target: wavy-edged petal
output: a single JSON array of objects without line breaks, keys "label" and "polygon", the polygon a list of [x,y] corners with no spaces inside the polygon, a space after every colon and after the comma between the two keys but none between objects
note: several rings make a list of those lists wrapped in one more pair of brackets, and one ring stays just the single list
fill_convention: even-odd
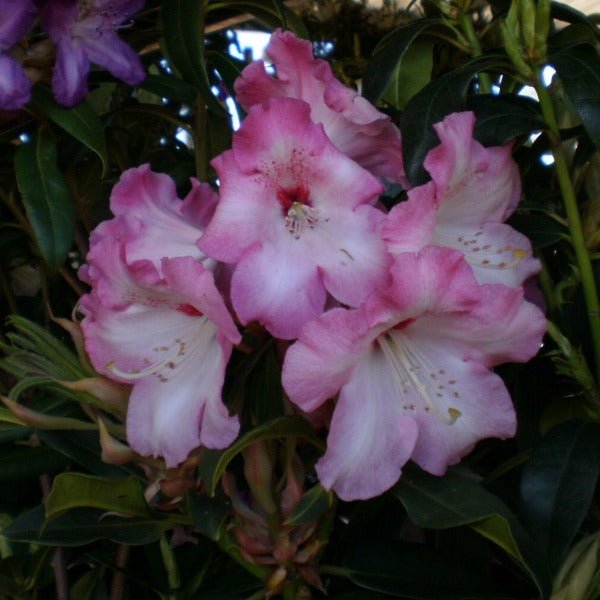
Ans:
[{"label": "wavy-edged petal", "polygon": [[410,459],[419,433],[416,421],[406,414],[400,402],[389,402],[396,390],[383,355],[377,348],[370,350],[354,370],[351,378],[341,391],[332,420],[327,440],[327,451],[315,466],[322,485],[328,489],[334,489],[340,498],[347,501],[371,498],[381,494],[395,484],[401,474],[403,465]]},{"label": "wavy-edged petal", "polygon": [[90,70],[90,65],[86,55],[85,50],[81,42],[73,39],[72,43],[68,43],[58,44],[57,48],[56,59],[52,80],[52,88],[57,101],[61,104],[68,106],[76,104],[85,98],[88,92],[87,78]]},{"label": "wavy-edged petal", "polygon": [[267,55],[273,60],[277,73],[277,80],[267,75],[262,62],[256,61],[245,68],[235,85],[238,100],[247,109],[256,104],[262,104],[272,98],[281,97],[297,98],[306,101],[311,106],[311,117],[314,122],[323,124],[327,135],[338,149],[376,175],[407,185],[402,160],[400,132],[387,116],[380,112],[365,99],[336,79],[328,63],[313,56],[310,42],[298,39],[292,33],[276,30],[267,49]]}]

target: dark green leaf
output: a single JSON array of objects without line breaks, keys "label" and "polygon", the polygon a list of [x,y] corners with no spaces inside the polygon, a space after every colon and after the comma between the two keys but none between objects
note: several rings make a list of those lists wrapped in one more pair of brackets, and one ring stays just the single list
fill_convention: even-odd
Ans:
[{"label": "dark green leaf", "polygon": [[249,431],[236,440],[228,449],[221,451],[205,451],[200,461],[199,471],[205,482],[208,493],[213,495],[221,477],[227,466],[235,456],[248,446],[257,442],[289,436],[303,438],[320,447],[320,443],[315,437],[314,431],[308,422],[300,417],[291,416],[278,418],[262,424]]},{"label": "dark green leaf", "polygon": [[307,30],[303,22],[293,11],[286,7],[283,3],[276,0],[227,0],[224,2],[214,2],[209,5],[209,10],[224,8],[231,11],[248,12],[271,28],[275,28],[280,27],[291,30],[297,37],[308,39],[309,35]]},{"label": "dark green leaf", "polygon": [[468,525],[507,552],[531,577],[544,597],[548,591],[549,580],[545,565],[540,559],[532,540],[516,518],[500,499],[482,487],[473,475],[455,469],[448,471],[444,477],[436,477],[420,471],[413,471],[405,473],[397,486],[393,489],[393,494],[400,499],[411,520],[421,527],[433,529],[444,529],[464,525]]},{"label": "dark green leaf", "polygon": [[487,146],[502,145],[520,135],[528,134],[544,129],[545,125],[541,117],[538,103],[529,98],[511,94],[491,95],[476,95],[468,98],[467,107],[476,114],[476,124],[474,130],[474,137],[481,143]]},{"label": "dark green leaf", "polygon": [[554,571],[559,568],[588,510],[594,494],[600,471],[600,424],[577,421],[571,421],[557,426],[545,436],[526,464],[522,474],[521,487],[522,513],[526,524],[536,540],[540,554],[547,559],[550,569]]},{"label": "dark green leaf", "polygon": [[377,45],[366,69],[363,81],[363,95],[374,104],[382,97],[407,50],[420,34],[430,28],[441,25],[440,19],[433,18],[416,20],[393,31],[383,38]]},{"label": "dark green leaf", "polygon": [[204,54],[204,40],[202,28],[201,3],[196,0],[173,0],[164,4],[161,13],[165,43],[171,62],[183,76],[187,83],[197,87],[205,100],[210,110],[218,114],[227,115],[227,111],[214,95],[211,90]]},{"label": "dark green leaf", "polygon": [[0,481],[6,482],[12,480],[16,480],[33,477],[37,477],[45,473],[51,473],[66,468],[69,462],[64,456],[50,448],[43,446],[34,447],[28,446],[18,446],[4,446],[0,447]]},{"label": "dark green leaf", "polygon": [[583,13],[573,7],[556,1],[551,1],[551,18],[566,22],[575,24],[578,23],[587,25],[594,33],[599,40],[600,38],[600,31],[596,24]]},{"label": "dark green leaf", "polygon": [[538,213],[533,213],[529,214],[516,214],[511,217],[509,223],[515,228],[527,236],[531,241],[534,248],[542,248],[556,243],[562,239],[566,232],[564,227],[554,219],[547,215]]},{"label": "dark green leaf", "polygon": [[195,492],[189,491],[186,496],[186,501],[188,513],[192,520],[196,529],[202,534],[213,540],[217,540],[221,538],[230,512],[230,507],[227,501],[223,498],[215,497],[211,498],[204,495],[200,495]]},{"label": "dark green leaf", "polygon": [[395,71],[384,94],[383,99],[397,109],[402,110],[409,100],[425,86],[430,82],[433,63],[433,44],[431,40],[418,39],[406,50]]},{"label": "dark green leaf", "polygon": [[75,223],[74,208],[68,188],[63,176],[56,166],[57,147],[54,141],[47,131],[41,129],[29,143],[20,145],[15,154],[15,168],[18,186],[31,223],[37,244],[43,257],[52,268],[60,267],[72,245]]},{"label": "dark green leaf", "polygon": [[156,75],[149,74],[139,86],[141,88],[149,91],[161,97],[167,98],[172,101],[183,104],[193,104],[197,97],[197,91],[195,87],[189,83],[173,76],[160,74]]},{"label": "dark green leaf", "polygon": [[408,102],[400,120],[400,126],[403,137],[403,152],[405,171],[412,185],[423,184],[428,178],[423,166],[423,162],[427,153],[440,142],[433,128],[433,124],[439,122],[448,114],[465,109],[467,93],[473,78],[477,73],[501,66],[506,58],[500,56],[486,56],[474,59],[458,69],[440,77],[426,86]]},{"label": "dark green leaf", "polygon": [[132,467],[112,465],[105,463],[100,460],[101,449],[99,444],[97,432],[71,431],[39,431],[38,434],[44,443],[73,460],[86,469],[97,475],[114,479],[123,478],[135,472]]},{"label": "dark green leaf", "polygon": [[105,174],[108,166],[107,152],[103,126],[99,118],[91,106],[85,100],[70,108],[65,108],[57,104],[50,89],[42,84],[38,84],[33,87],[32,94],[32,99],[35,106],[66,131],[98,155],[102,162],[103,168],[103,174]]},{"label": "dark green leaf", "polygon": [[404,598],[449,600],[454,599],[479,599],[493,597],[492,588],[481,575],[469,568],[469,564],[456,560],[450,559],[422,545],[377,540],[362,541],[351,548],[345,562],[348,577],[358,586]]},{"label": "dark green leaf", "polygon": [[326,490],[319,484],[317,484],[303,495],[293,513],[286,519],[285,523],[289,525],[301,525],[315,522],[332,506],[333,498],[332,492]]},{"label": "dark green leaf", "polygon": [[145,517],[150,514],[144,496],[141,482],[135,477],[124,479],[107,479],[79,473],[69,472],[59,474],[54,480],[52,488],[45,502],[46,518],[52,519],[70,509],[83,507],[96,508],[127,515]]},{"label": "dark green leaf", "polygon": [[137,545],[151,543],[159,539],[164,532],[172,526],[169,521],[163,520],[134,518],[130,519],[107,515],[105,511],[92,509],[74,509],[46,523],[43,505],[19,515],[10,526],[3,530],[2,535],[12,541],[28,542],[56,546],[75,546],[84,545],[100,539],[110,540],[116,543]]},{"label": "dark green leaf", "polygon": [[277,359],[274,344],[269,344],[261,355],[260,359],[250,374],[244,386],[245,390],[245,403],[258,423],[263,423],[271,419],[281,416],[284,412],[283,393],[281,382],[281,366]]},{"label": "dark green leaf", "polygon": [[594,45],[584,43],[561,49],[551,55],[550,63],[554,66],[564,86],[566,93],[582,121],[584,128],[594,143],[597,149],[600,149],[600,92],[600,55]]}]

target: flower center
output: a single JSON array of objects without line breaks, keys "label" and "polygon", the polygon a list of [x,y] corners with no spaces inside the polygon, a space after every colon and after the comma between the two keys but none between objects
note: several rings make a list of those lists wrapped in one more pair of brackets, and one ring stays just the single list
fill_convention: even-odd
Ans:
[{"label": "flower center", "polygon": [[279,188],[277,192],[277,200],[281,207],[284,218],[284,223],[286,228],[292,235],[295,239],[299,239],[301,232],[305,229],[313,229],[319,219],[320,214],[318,209],[314,208],[309,198],[309,190],[305,185],[301,184],[296,187],[291,189]]}]

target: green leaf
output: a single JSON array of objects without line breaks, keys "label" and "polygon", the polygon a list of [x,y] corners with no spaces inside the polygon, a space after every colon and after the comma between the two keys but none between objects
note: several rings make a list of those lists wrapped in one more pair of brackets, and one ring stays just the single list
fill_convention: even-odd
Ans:
[{"label": "green leaf", "polygon": [[188,513],[191,518],[196,529],[203,535],[215,541],[220,539],[224,532],[230,512],[230,506],[228,501],[224,498],[216,497],[211,498],[205,495],[201,495],[196,492],[188,491],[186,495],[186,504],[188,509]]},{"label": "green leaf", "polygon": [[361,540],[360,544],[353,545],[343,563],[349,579],[357,585],[374,591],[381,592],[404,598],[454,600],[469,598],[478,599],[493,597],[491,585],[477,572],[460,560],[447,558],[434,550],[421,545],[379,540]]},{"label": "green leaf", "polygon": [[433,63],[433,42],[429,40],[417,40],[406,50],[396,69],[384,94],[383,99],[397,109],[403,109],[409,100],[425,86],[430,82]]},{"label": "green leaf", "polygon": [[551,3],[551,18],[569,23],[578,24],[584,24],[591,29],[596,37],[600,40],[600,30],[594,22],[583,13],[573,7],[553,0]]},{"label": "green leaf", "polygon": [[199,463],[199,472],[203,478],[209,495],[213,495],[221,477],[227,466],[235,456],[248,446],[257,442],[289,436],[303,438],[321,448],[321,443],[315,436],[314,431],[308,422],[301,417],[287,416],[274,419],[262,424],[249,431],[236,440],[228,449],[221,451],[204,451]]},{"label": "green leaf", "polygon": [[32,98],[34,105],[58,125],[98,155],[103,164],[103,174],[105,176],[108,166],[107,152],[103,126],[98,116],[89,103],[84,100],[75,106],[66,109],[55,102],[51,89],[42,84],[38,84],[33,87]]},{"label": "green leaf", "polygon": [[204,54],[204,40],[201,7],[202,3],[195,0],[172,0],[164,3],[161,12],[164,38],[169,57],[172,63],[182,75],[186,82],[198,88],[211,111],[221,115],[228,115],[227,111],[214,95],[211,90]]},{"label": "green leaf", "polygon": [[407,471],[392,492],[402,503],[410,519],[420,527],[432,529],[445,529],[464,525],[468,525],[508,553],[531,577],[544,598],[548,592],[549,581],[547,569],[539,556],[531,538],[516,518],[500,499],[482,487],[473,475],[452,468],[442,477],[436,477],[420,471]]},{"label": "green leaf", "polygon": [[373,103],[377,102],[383,95],[398,68],[407,50],[420,35],[428,29],[441,24],[441,20],[436,18],[420,19],[398,28],[387,35],[379,42],[373,51],[373,55],[366,69],[363,80],[363,95]]},{"label": "green leaf", "polygon": [[285,521],[285,525],[300,525],[309,524],[315,522],[332,506],[333,500],[333,495],[331,491],[326,491],[319,483],[305,493],[301,498],[295,510]]},{"label": "green leaf", "polygon": [[547,559],[550,568],[553,572],[560,567],[587,512],[592,501],[600,472],[600,425],[595,423],[571,421],[557,426],[544,437],[524,467],[521,483],[521,507],[524,521],[537,543],[540,555]]},{"label": "green leaf", "polygon": [[529,238],[534,248],[543,248],[555,244],[564,238],[566,231],[565,227],[554,219],[547,215],[536,212],[528,214],[516,214],[510,217],[509,224]]},{"label": "green leaf", "polygon": [[596,47],[590,44],[584,43],[561,49],[551,55],[550,62],[555,68],[569,98],[580,118],[586,131],[594,143],[597,149],[600,149],[600,92],[600,55]]},{"label": "green leaf", "polygon": [[98,439],[98,432],[72,431],[38,431],[41,440],[49,446],[78,463],[87,470],[102,477],[114,479],[121,479],[135,473],[134,469],[126,465],[114,465],[105,463],[100,460],[101,450]]},{"label": "green leaf", "polygon": [[439,122],[448,114],[465,109],[467,92],[475,74],[503,65],[506,59],[501,55],[480,57],[447,74],[443,75],[426,86],[410,100],[401,116],[400,125],[403,137],[403,153],[405,170],[408,178],[412,185],[418,185],[427,181],[428,177],[423,165],[426,154],[440,142],[433,128],[433,124]]},{"label": "green leaf", "polygon": [[63,176],[56,166],[57,147],[47,130],[39,130],[30,143],[20,145],[15,154],[15,170],[19,189],[30,220],[37,244],[44,259],[52,268],[58,268],[63,262],[72,245],[75,223],[74,208],[68,188]]},{"label": "green leaf", "polygon": [[474,137],[485,146],[502,145],[520,135],[528,134],[544,129],[545,125],[542,119],[538,103],[530,98],[516,95],[506,94],[499,95],[487,94],[468,97],[467,107],[476,114],[476,124],[474,130]]},{"label": "green leaf", "polygon": [[26,542],[54,546],[78,546],[88,544],[97,540],[110,540],[119,544],[149,544],[159,539],[173,525],[167,520],[134,518],[128,519],[110,515],[106,516],[106,511],[93,509],[73,509],[48,522],[45,519],[43,506],[39,506],[18,516],[11,525],[2,531],[2,535],[11,541]]},{"label": "green leaf", "polygon": [[144,497],[141,481],[134,477],[115,480],[78,473],[69,472],[59,474],[54,480],[52,489],[45,502],[46,518],[51,519],[70,509],[85,507],[101,509],[133,516],[147,517],[150,513]]},{"label": "green leaf", "polygon": [[156,75],[150,74],[137,86],[151,92],[162,98],[167,98],[172,101],[178,103],[191,105],[196,101],[197,95],[197,90],[193,85],[183,80],[173,76],[160,74]]},{"label": "green leaf", "polygon": [[43,446],[34,447],[28,446],[15,446],[4,446],[0,447],[0,481],[6,482],[35,477],[37,477],[45,473],[52,473],[66,468],[69,462],[64,456],[50,448]]},{"label": "green leaf", "polygon": [[305,39],[309,39],[309,34],[302,20],[293,11],[286,7],[284,3],[273,0],[228,0],[224,2],[216,2],[209,4],[209,10],[225,9],[229,11],[238,11],[243,13],[248,12],[271,28],[275,28],[280,27],[291,30],[296,36]]}]

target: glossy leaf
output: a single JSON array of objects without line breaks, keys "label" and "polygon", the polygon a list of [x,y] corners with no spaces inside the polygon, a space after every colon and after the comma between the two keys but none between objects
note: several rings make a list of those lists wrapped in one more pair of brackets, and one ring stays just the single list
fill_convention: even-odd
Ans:
[{"label": "glossy leaf", "polygon": [[200,495],[195,492],[189,491],[186,495],[186,503],[189,514],[197,531],[209,538],[216,541],[222,537],[230,512],[230,508],[228,500],[218,497],[211,498],[204,495]]},{"label": "glossy leaf", "polygon": [[292,525],[302,525],[315,522],[332,506],[333,500],[333,495],[331,491],[326,491],[319,483],[305,493],[301,498],[294,512],[286,519],[285,524]]},{"label": "glossy leaf", "polygon": [[291,416],[274,419],[260,425],[249,431],[236,440],[228,449],[221,451],[205,451],[200,459],[199,471],[205,483],[208,493],[213,495],[221,477],[227,466],[235,456],[248,446],[257,442],[289,436],[305,439],[320,447],[320,443],[315,437],[313,429],[307,421],[300,417]]},{"label": "glossy leaf", "polygon": [[161,15],[163,23],[165,44],[171,61],[181,74],[186,82],[198,88],[210,110],[218,114],[227,114],[226,110],[216,98],[210,89],[210,84],[204,54],[204,39],[201,27],[201,3],[196,0],[174,0],[163,4]]},{"label": "glossy leaf", "polygon": [[566,233],[565,227],[554,219],[547,215],[536,212],[528,214],[517,214],[512,216],[508,223],[527,236],[531,241],[534,248],[543,248],[554,244],[563,239]]},{"label": "glossy leaf", "polygon": [[148,74],[138,87],[149,91],[163,98],[167,98],[171,101],[186,104],[193,104],[197,97],[197,89],[191,84],[181,79],[169,75],[157,74],[159,75]]},{"label": "glossy leaf", "polygon": [[556,70],[564,86],[566,92],[581,120],[586,131],[594,143],[597,149],[600,149],[600,92],[600,55],[597,49],[591,44],[577,44],[560,50],[552,54],[550,62]]},{"label": "glossy leaf", "polygon": [[476,124],[474,130],[474,137],[485,146],[502,145],[521,135],[527,135],[543,129],[545,125],[541,117],[539,106],[537,102],[527,97],[507,94],[497,95],[491,94],[487,95],[476,95],[468,98],[467,107],[476,114]]},{"label": "glossy leaf", "polygon": [[97,477],[79,473],[70,472],[59,474],[54,480],[51,491],[45,502],[46,518],[51,519],[70,509],[83,507],[96,508],[127,515],[145,517],[149,515],[148,507],[143,494],[143,489],[140,481],[134,477],[116,480]]},{"label": "glossy leaf", "polygon": [[551,569],[557,569],[561,564],[586,515],[593,497],[600,472],[600,424],[571,421],[557,426],[545,436],[524,467],[521,483],[521,507],[525,523],[536,540],[541,555],[546,557]]},{"label": "glossy leaf", "polygon": [[15,169],[19,190],[29,218],[38,247],[45,261],[53,268],[57,269],[63,262],[72,245],[75,224],[74,209],[69,190],[62,174],[56,166],[57,150],[55,142],[47,131],[42,129],[33,138],[29,143],[20,145],[15,154]]},{"label": "glossy leaf", "polygon": [[493,597],[491,585],[477,572],[470,569],[469,565],[457,559],[450,559],[422,545],[385,541],[379,539],[365,541],[353,546],[350,550],[344,564],[348,577],[357,585],[374,591],[381,592],[404,598],[449,600],[485,598]]},{"label": "glossy leaf", "polygon": [[383,96],[384,100],[397,109],[402,110],[409,100],[425,86],[430,82],[433,63],[433,43],[429,40],[416,40],[406,49],[393,75]]},{"label": "glossy leaf", "polygon": [[441,20],[432,18],[416,20],[393,31],[383,38],[377,45],[366,69],[363,80],[363,95],[375,104],[383,95],[399,66],[407,50],[420,35],[428,29],[440,25]]},{"label": "glossy leaf", "polygon": [[400,120],[400,127],[403,137],[403,152],[405,171],[412,185],[418,185],[427,181],[428,176],[422,165],[428,151],[440,143],[432,125],[441,121],[446,115],[466,108],[466,98],[472,80],[476,74],[503,64],[504,58],[500,56],[487,56],[474,59],[465,65],[436,79],[426,86],[408,102]]},{"label": "glossy leaf", "polygon": [[448,471],[444,477],[436,477],[423,472],[413,471],[405,473],[399,483],[392,492],[402,503],[412,521],[420,527],[432,529],[444,529],[464,525],[468,525],[508,553],[531,577],[544,597],[547,592],[549,582],[545,566],[540,560],[532,540],[514,515],[499,498],[481,486],[472,474],[454,469]]},{"label": "glossy leaf", "polygon": [[551,18],[566,22],[576,24],[584,24],[591,29],[600,41],[600,31],[596,23],[579,10],[578,10],[572,6],[552,0],[551,5]]},{"label": "glossy leaf", "polygon": [[50,473],[67,468],[69,462],[64,456],[50,448],[43,446],[12,445],[8,446],[3,446],[0,446],[0,481],[5,482],[19,480],[34,477],[38,477],[45,473]]},{"label": "glossy leaf", "polygon": [[297,37],[308,39],[309,35],[305,25],[301,19],[291,10],[282,3],[275,0],[228,0],[224,2],[214,2],[209,5],[209,10],[212,10],[224,8],[231,11],[248,12],[267,25],[273,28],[281,27],[291,30]]},{"label": "glossy leaf", "polygon": [[121,544],[148,544],[158,540],[165,531],[173,526],[168,520],[133,518],[128,519],[111,515],[107,516],[105,511],[94,509],[73,509],[46,523],[43,506],[39,506],[18,516],[11,525],[2,531],[2,535],[12,541],[26,542],[54,546],[78,546],[88,544],[97,540],[109,540]]},{"label": "glossy leaf", "polygon": [[98,116],[92,107],[85,100],[70,108],[62,107],[56,102],[50,89],[46,86],[39,84],[32,89],[32,99],[35,106],[58,125],[98,155],[103,164],[103,175],[107,173],[108,163],[107,152],[103,126]]}]

